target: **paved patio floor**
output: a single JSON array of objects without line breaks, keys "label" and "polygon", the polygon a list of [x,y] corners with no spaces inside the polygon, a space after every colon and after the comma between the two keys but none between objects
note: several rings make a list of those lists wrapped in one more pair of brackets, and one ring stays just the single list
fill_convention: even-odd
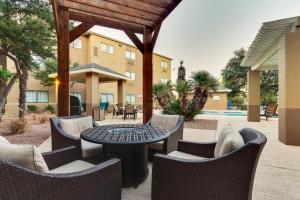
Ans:
[{"label": "paved patio floor", "polygon": [[[236,130],[246,127],[257,129],[266,135],[268,139],[267,145],[265,147],[259,162],[255,179],[253,191],[253,200],[300,200],[300,147],[291,146],[287,146],[278,141],[278,123],[277,119],[271,119],[268,121],[263,120],[259,123],[253,123],[247,122],[246,117],[234,116],[200,115],[199,118],[206,119],[218,119],[218,127],[217,131],[213,131],[194,129],[184,129],[184,139],[186,140],[203,142],[215,140],[219,132],[219,130],[227,124],[231,124]],[[151,200],[151,171],[152,165],[149,163],[150,174],[144,183],[140,184],[137,189],[131,188],[122,189],[122,200]],[[121,119],[112,119],[109,115],[106,120],[98,123],[100,124],[123,123],[125,122]],[[50,151],[50,139],[49,139],[39,147],[43,151]],[[125,123],[141,123],[140,116],[139,119],[135,121],[131,120],[126,120]]]}]

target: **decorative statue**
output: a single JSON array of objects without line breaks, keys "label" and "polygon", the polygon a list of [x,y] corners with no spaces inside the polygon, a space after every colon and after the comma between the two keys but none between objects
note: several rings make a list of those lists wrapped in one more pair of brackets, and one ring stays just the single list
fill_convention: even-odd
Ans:
[{"label": "decorative statue", "polygon": [[183,65],[184,61],[182,59],[180,62],[180,67],[178,69],[178,80],[185,80],[186,70],[184,66]]}]

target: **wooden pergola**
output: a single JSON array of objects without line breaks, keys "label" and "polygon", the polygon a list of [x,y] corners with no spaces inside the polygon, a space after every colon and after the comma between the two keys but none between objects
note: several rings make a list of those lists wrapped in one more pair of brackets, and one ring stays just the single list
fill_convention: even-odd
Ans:
[{"label": "wooden pergola", "polygon": [[[152,116],[152,103],[153,65],[152,63],[153,51],[160,29],[162,23],[166,18],[178,5],[183,0],[51,0],[55,21],[58,43],[58,78],[59,83],[58,88],[58,116],[68,116],[70,112],[69,91],[69,44],[87,31],[95,25],[103,26],[124,31],[143,55],[143,120],[145,124]],[[81,24],[69,31],[69,20],[79,21]],[[143,42],[138,38],[136,34],[143,34]]]}]

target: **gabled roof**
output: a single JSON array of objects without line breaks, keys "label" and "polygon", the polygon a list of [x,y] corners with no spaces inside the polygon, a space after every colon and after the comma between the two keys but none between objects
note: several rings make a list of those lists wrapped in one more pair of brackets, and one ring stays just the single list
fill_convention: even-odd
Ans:
[{"label": "gabled roof", "polygon": [[285,33],[295,31],[296,28],[299,24],[299,17],[291,17],[293,18],[282,19],[280,20],[263,23],[260,30],[255,39],[251,45],[242,63],[242,66],[254,66],[263,61],[264,57],[272,58],[273,62],[277,59],[277,55],[276,55],[278,48],[279,40]]}]

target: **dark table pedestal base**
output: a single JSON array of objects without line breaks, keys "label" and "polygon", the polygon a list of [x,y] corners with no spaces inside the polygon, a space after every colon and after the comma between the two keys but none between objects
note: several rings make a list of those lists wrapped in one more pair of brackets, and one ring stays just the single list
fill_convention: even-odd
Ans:
[{"label": "dark table pedestal base", "polygon": [[104,151],[106,158],[106,159],[117,158],[121,159],[122,171],[122,186],[125,187],[136,187],[147,178],[149,172],[147,167],[148,151],[147,144],[125,145],[113,144],[111,145],[104,145]]}]

